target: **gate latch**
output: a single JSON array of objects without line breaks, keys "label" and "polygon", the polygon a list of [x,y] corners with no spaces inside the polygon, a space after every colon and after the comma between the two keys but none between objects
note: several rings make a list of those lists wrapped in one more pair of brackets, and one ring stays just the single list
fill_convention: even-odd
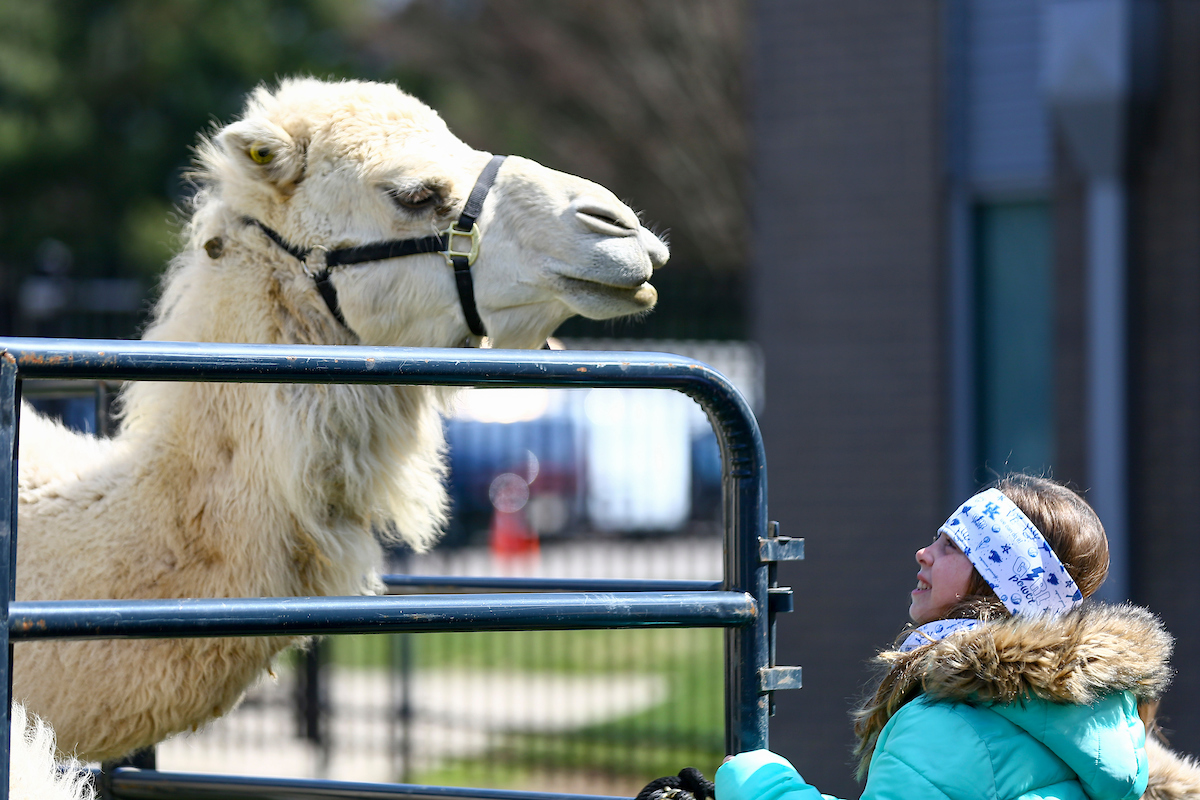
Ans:
[{"label": "gate latch", "polygon": [[764,668],[759,670],[759,693],[763,694],[779,690],[798,689],[802,687],[802,668],[798,666],[781,666]]},{"label": "gate latch", "polygon": [[[768,566],[767,602],[770,660],[770,665],[759,670],[758,677],[758,691],[763,694],[769,694],[775,691],[800,688],[802,684],[802,668],[798,666],[775,666],[776,634],[776,614],[794,611],[794,597],[791,587],[779,587],[777,579],[777,562],[803,560],[805,539],[779,536],[779,523],[771,520],[768,524],[768,536],[759,540],[759,559]],[[770,705],[772,715],[774,711],[773,698]]]},{"label": "gate latch", "polygon": [[771,535],[766,538],[759,538],[759,557],[761,562],[770,563],[785,561],[798,561],[804,559],[804,550],[805,540],[801,538],[796,538],[778,535],[778,521],[769,523]]}]

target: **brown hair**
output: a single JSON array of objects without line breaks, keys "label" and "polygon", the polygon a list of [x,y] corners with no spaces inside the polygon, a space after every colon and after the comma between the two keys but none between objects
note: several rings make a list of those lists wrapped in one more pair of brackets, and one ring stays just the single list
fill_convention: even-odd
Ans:
[{"label": "brown hair", "polygon": [[[1043,535],[1085,597],[1095,592],[1106,578],[1109,565],[1109,551],[1104,529],[1093,509],[1074,490],[1047,478],[1015,473],[1002,477],[986,488],[996,488],[1017,505]],[[857,775],[860,780],[865,777],[876,739],[885,724],[898,709],[920,693],[920,681],[914,681],[909,673],[918,653],[914,651],[904,654],[888,654],[889,667],[875,690],[853,714],[858,742],[856,754],[859,760]],[[966,595],[946,613],[949,618],[1001,619],[1012,615],[977,571],[973,570]]]},{"label": "brown hair", "polygon": [[[1101,522],[1090,506],[1075,492],[1066,486],[1047,478],[1017,473],[1012,473],[1002,477],[986,488],[996,488],[1017,505],[1041,533],[1076,583],[1082,595],[1086,598],[1096,591],[1106,578],[1109,566],[1109,553],[1107,539]],[[994,619],[1012,616],[977,570],[973,570],[966,595],[949,610],[947,617]]]}]

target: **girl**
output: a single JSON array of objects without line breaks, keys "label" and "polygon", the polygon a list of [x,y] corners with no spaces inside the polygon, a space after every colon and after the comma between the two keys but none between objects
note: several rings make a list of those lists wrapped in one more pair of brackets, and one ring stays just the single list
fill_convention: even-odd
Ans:
[{"label": "girl", "polygon": [[[877,656],[887,671],[873,695],[855,714],[859,778],[867,777],[863,800],[936,798],[946,800],[1136,800],[1146,791],[1149,775],[1145,731],[1138,704],[1149,707],[1167,687],[1172,640],[1152,614],[1130,605],[1081,604],[1103,582],[1108,570],[1108,544],[1098,517],[1077,494],[1051,480],[1012,474],[967,501],[942,525],[934,542],[916,552],[919,569],[908,612],[915,626],[898,647]],[[760,750],[729,758],[716,775],[716,800],[821,800],[822,796],[779,756]]]}]

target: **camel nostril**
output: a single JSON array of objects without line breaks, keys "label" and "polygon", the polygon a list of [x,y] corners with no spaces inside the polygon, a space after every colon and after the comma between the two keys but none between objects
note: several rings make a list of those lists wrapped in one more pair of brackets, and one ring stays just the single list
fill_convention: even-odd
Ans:
[{"label": "camel nostril", "polygon": [[635,235],[639,226],[636,219],[632,217],[632,212],[622,214],[616,210],[589,204],[576,208],[576,218],[588,229],[598,234],[613,236],[626,236]]},{"label": "camel nostril", "polygon": [[614,217],[598,213],[579,212],[589,216],[596,220],[620,228],[628,228]]}]

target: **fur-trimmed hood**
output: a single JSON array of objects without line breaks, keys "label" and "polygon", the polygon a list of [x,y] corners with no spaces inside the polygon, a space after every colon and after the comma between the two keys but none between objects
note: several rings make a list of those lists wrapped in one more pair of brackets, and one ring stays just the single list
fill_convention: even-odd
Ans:
[{"label": "fur-trimmed hood", "polygon": [[1129,690],[1141,703],[1157,699],[1168,687],[1172,674],[1169,662],[1174,642],[1155,615],[1136,606],[1089,603],[1059,616],[1016,617],[991,621],[906,653],[888,650],[875,659],[888,670],[873,698],[855,713],[860,773],[864,775],[880,731],[900,708],[921,693],[935,699],[980,704],[1006,704],[1031,699],[1063,704],[1090,705],[1108,695]]},{"label": "fur-trimmed hood", "polygon": [[[1029,696],[1053,702],[1087,705],[1104,696],[1120,691],[1131,691],[1140,702],[1156,699],[1168,688],[1172,675],[1169,662],[1174,642],[1157,618],[1147,610],[1127,604],[1116,605],[1088,604],[1060,616],[1018,617],[992,622],[918,649],[908,671],[912,680],[919,680],[924,693],[939,699],[1006,704]],[[881,655],[886,661],[891,653]]]}]

